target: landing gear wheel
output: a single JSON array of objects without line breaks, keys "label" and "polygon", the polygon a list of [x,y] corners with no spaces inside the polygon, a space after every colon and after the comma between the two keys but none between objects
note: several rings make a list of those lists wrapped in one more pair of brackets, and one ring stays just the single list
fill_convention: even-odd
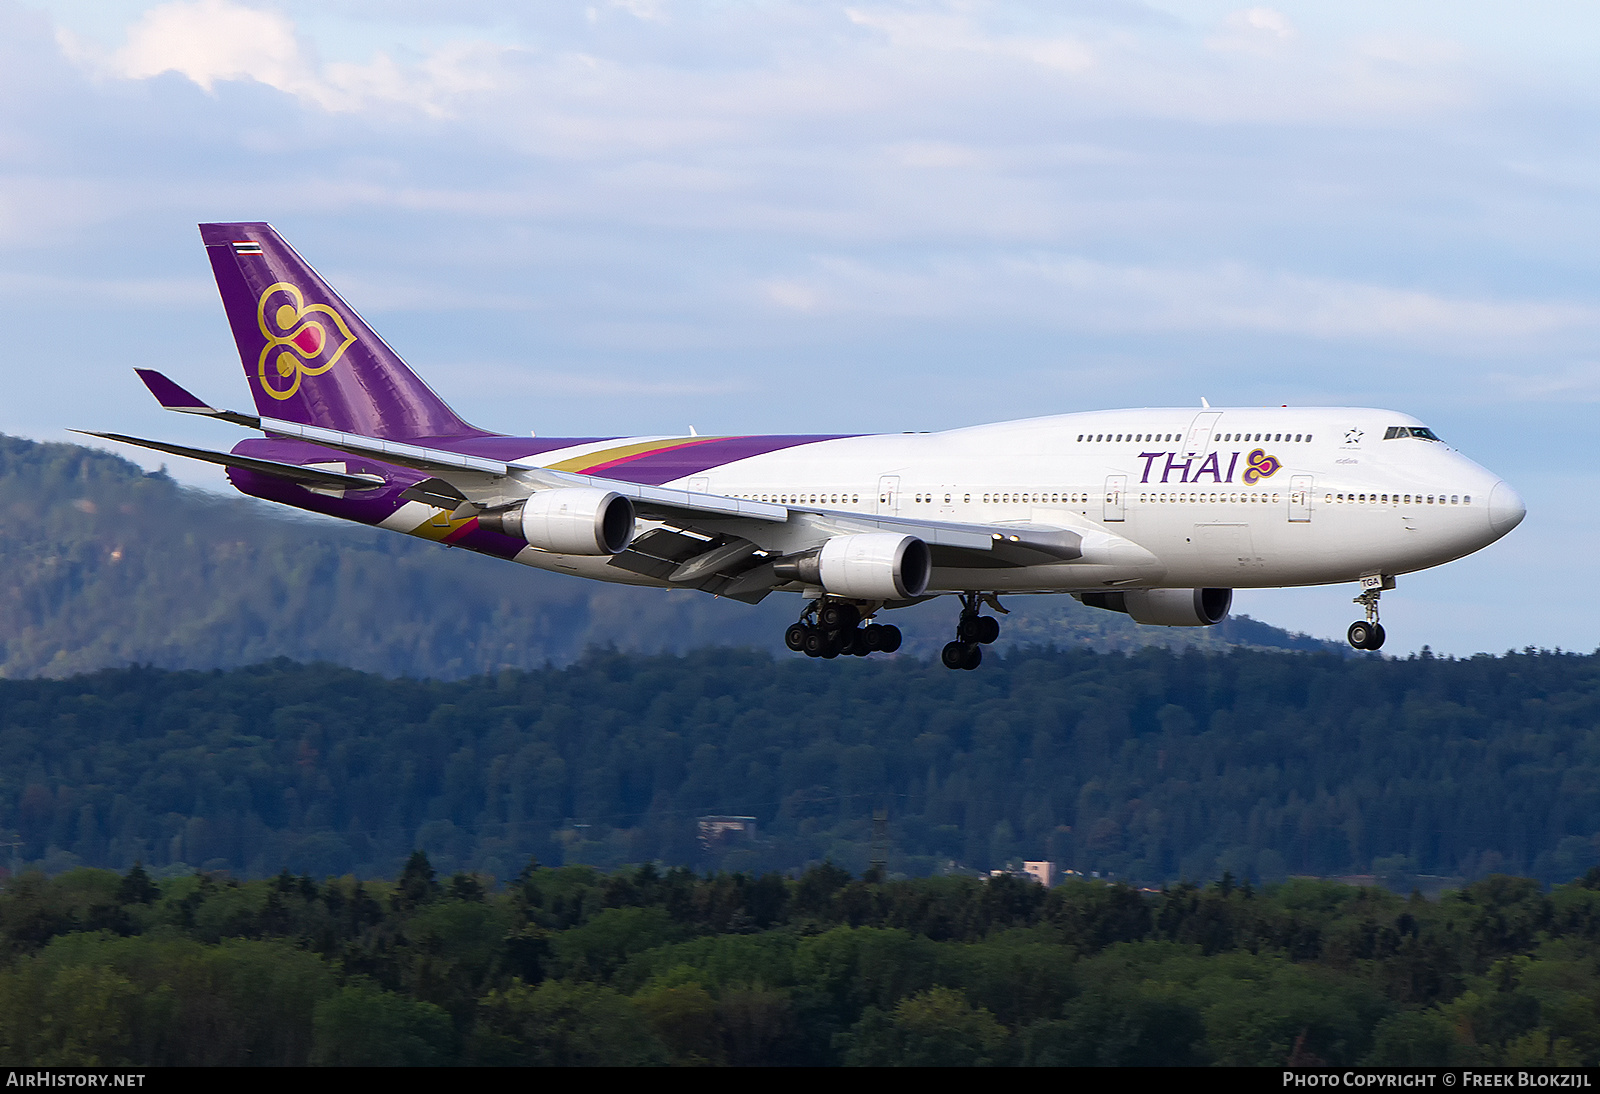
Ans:
[{"label": "landing gear wheel", "polygon": [[874,651],[864,629],[860,628],[851,633],[851,642],[848,652],[859,657],[865,657]]},{"label": "landing gear wheel", "polygon": [[978,667],[982,659],[982,647],[976,643],[951,642],[941,650],[941,662],[948,668],[954,670],[958,669],[971,670]]},{"label": "landing gear wheel", "polygon": [[1000,625],[997,619],[979,614],[983,600],[982,594],[971,592],[959,596],[962,607],[956,630],[957,643],[975,647],[980,644],[989,644],[997,640],[1000,634]]},{"label": "landing gear wheel", "polygon": [[835,602],[825,605],[818,614],[820,622],[824,628],[846,631],[854,628],[860,621],[860,614],[853,604]]},{"label": "landing gear wheel", "polygon": [[1379,601],[1382,591],[1395,588],[1395,581],[1391,578],[1382,578],[1370,575],[1362,578],[1363,592],[1352,601],[1366,611],[1366,619],[1352,624],[1347,632],[1347,640],[1352,647],[1362,650],[1377,651],[1383,646],[1386,637],[1384,629],[1379,621]]},{"label": "landing gear wheel", "polygon": [[785,634],[785,642],[788,649],[795,652],[804,652],[806,648],[806,641],[810,628],[804,624],[797,622],[788,628]]},{"label": "landing gear wheel", "polygon": [[825,634],[815,627],[806,627],[803,652],[809,657],[819,657],[824,655],[824,651],[828,645]]},{"label": "landing gear wheel", "polygon": [[878,648],[884,653],[892,653],[898,650],[902,643],[902,635],[900,629],[893,625],[882,625],[880,635]]}]

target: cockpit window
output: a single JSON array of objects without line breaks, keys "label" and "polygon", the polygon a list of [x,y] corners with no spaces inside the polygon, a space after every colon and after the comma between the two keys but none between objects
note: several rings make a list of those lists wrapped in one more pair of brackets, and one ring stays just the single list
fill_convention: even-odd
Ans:
[{"label": "cockpit window", "polygon": [[1431,441],[1441,441],[1431,429],[1424,427],[1392,426],[1387,428],[1385,435],[1385,440],[1409,437]]}]

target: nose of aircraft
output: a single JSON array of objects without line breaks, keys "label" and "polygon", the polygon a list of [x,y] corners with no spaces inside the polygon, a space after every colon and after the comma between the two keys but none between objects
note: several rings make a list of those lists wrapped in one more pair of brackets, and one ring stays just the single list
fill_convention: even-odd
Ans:
[{"label": "nose of aircraft", "polygon": [[1507,533],[1521,522],[1526,513],[1524,502],[1515,489],[1503,480],[1496,483],[1491,492],[1489,499],[1488,511],[1491,528],[1497,536]]}]

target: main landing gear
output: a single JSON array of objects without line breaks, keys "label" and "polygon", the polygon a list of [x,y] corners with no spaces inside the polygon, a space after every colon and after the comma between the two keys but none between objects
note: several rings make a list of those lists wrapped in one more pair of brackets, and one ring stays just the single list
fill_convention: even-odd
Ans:
[{"label": "main landing gear", "polygon": [[1000,624],[994,617],[979,615],[982,598],[979,593],[965,593],[960,596],[962,608],[958,623],[956,641],[947,644],[941,652],[941,660],[946,668],[971,670],[978,667],[982,659],[982,645],[993,643],[1000,635]]},{"label": "main landing gear", "polygon": [[789,627],[784,637],[789,649],[814,657],[832,659],[842,655],[865,656],[874,652],[892,653],[901,646],[902,636],[898,626],[871,624],[862,626],[861,610],[854,603],[824,599],[811,604],[798,622]]},{"label": "main landing gear", "polygon": [[1377,651],[1383,646],[1386,636],[1385,631],[1379,620],[1378,602],[1382,591],[1396,587],[1393,578],[1363,578],[1363,592],[1352,601],[1365,609],[1366,619],[1352,623],[1347,632],[1347,640],[1353,648],[1366,651]]}]

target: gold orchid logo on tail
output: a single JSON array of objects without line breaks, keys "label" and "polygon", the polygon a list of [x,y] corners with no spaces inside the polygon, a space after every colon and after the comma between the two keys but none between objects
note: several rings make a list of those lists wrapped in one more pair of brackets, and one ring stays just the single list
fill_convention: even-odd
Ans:
[{"label": "gold orchid logo on tail", "polygon": [[332,367],[355,341],[355,337],[339,314],[324,304],[306,305],[301,291],[292,284],[280,281],[265,289],[258,302],[258,325],[267,342],[258,359],[258,378],[262,389],[274,399],[287,400],[297,392],[303,377],[320,375]]}]

